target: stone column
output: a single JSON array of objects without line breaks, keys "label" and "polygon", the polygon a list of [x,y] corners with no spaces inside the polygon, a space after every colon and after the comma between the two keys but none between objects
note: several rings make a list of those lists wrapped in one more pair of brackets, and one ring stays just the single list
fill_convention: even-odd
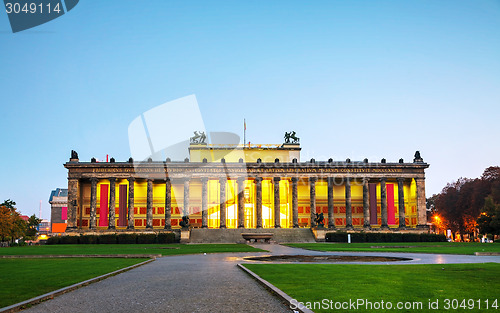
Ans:
[{"label": "stone column", "polygon": [[262,228],[262,179],[261,177],[257,177],[255,178],[256,190],[256,217],[257,221],[256,224],[256,228]]},{"label": "stone column", "polygon": [[417,195],[417,213],[418,223],[417,228],[426,229],[428,228],[427,223],[426,201],[425,194],[425,178],[415,178],[416,183]]},{"label": "stone column", "polygon": [[207,228],[208,226],[208,178],[202,178],[202,224],[202,228]]},{"label": "stone column", "polygon": [[335,229],[334,205],[334,201],[333,188],[334,184],[333,177],[329,177],[327,178],[328,188],[327,192],[328,202],[328,228],[331,229]]},{"label": "stone column", "polygon": [[238,196],[237,194],[238,208],[238,228],[244,228],[244,186],[245,178],[238,178],[237,180]]},{"label": "stone column", "polygon": [[275,177],[273,178],[274,186],[274,227],[277,228],[281,228],[280,223],[280,186],[279,188],[280,177]]},{"label": "stone column", "polygon": [[403,178],[399,178],[397,179],[398,183],[398,201],[399,221],[399,229],[402,230],[406,229],[405,217],[404,190],[404,183],[405,179]]},{"label": "stone column", "polygon": [[315,216],[316,210],[316,191],[315,189],[316,177],[309,177],[310,193],[310,219],[311,223],[310,224],[311,228],[316,226],[315,220],[316,214]]},{"label": "stone column", "polygon": [[[68,200],[67,204],[68,208],[67,225],[67,231],[75,230],[77,227],[77,222],[79,195],[79,179],[68,178]],[[81,228],[81,223],[80,226]]]},{"label": "stone column", "polygon": [[90,179],[91,183],[91,189],[90,210],[90,218],[89,227],[92,231],[96,229],[96,216],[97,196],[97,187],[98,179],[96,178],[92,178]]},{"label": "stone column", "polygon": [[298,179],[297,177],[293,177],[291,178],[292,184],[292,216],[293,228],[297,228],[299,227],[298,220]]},{"label": "stone column", "polygon": [[116,202],[115,198],[116,192],[116,178],[109,178],[110,184],[110,189],[109,208],[108,229],[115,229],[115,210]]},{"label": "stone column", "polygon": [[134,190],[135,178],[133,177],[129,177],[131,178],[128,178],[129,185],[128,206],[128,224],[127,229],[134,229],[135,227],[134,212]]},{"label": "stone column", "polygon": [[386,179],[386,178],[382,178],[380,179],[381,189],[381,229],[389,229],[388,224],[387,200]]},{"label": "stone column", "polygon": [[146,229],[153,229],[153,224],[152,226],[153,220],[153,180],[151,179],[147,179],[147,202],[146,223]]},{"label": "stone column", "polygon": [[190,180],[189,178],[185,178],[184,181],[184,187],[183,206],[183,216],[186,215],[189,217],[190,213],[190,191],[189,193],[190,187]]},{"label": "stone column", "polygon": [[227,178],[225,177],[219,179],[220,187],[220,224],[219,228],[223,229],[226,228],[226,186]]},{"label": "stone column", "polygon": [[346,216],[346,229],[353,229],[352,220],[352,209],[351,188],[351,178],[346,177],[348,178],[345,178],[345,196]]},{"label": "stone column", "polygon": [[165,217],[165,222],[164,229],[169,230],[171,230],[171,182],[170,178],[166,178],[166,183],[165,181],[166,186],[165,199],[165,213],[164,211]]},{"label": "stone column", "polygon": [[369,178],[364,177],[366,178],[363,178],[363,220],[364,218],[363,228],[367,230],[371,229],[370,222],[370,218],[369,197]]}]

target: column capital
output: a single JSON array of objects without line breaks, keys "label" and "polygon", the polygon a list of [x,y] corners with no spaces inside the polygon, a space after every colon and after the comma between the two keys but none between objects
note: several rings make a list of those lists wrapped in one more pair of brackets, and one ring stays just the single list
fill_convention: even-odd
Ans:
[{"label": "column capital", "polygon": [[149,178],[149,176],[146,180],[148,181],[146,182],[152,182],[155,180],[153,178]]},{"label": "column capital", "polygon": [[317,181],[317,177],[309,177],[308,179],[310,183],[315,182]]},{"label": "column capital", "polygon": [[297,183],[298,181],[298,177],[291,177],[291,181],[294,183]]},{"label": "column capital", "polygon": [[425,181],[425,177],[414,177],[415,181]]},{"label": "column capital", "polygon": [[202,177],[201,179],[202,183],[207,183],[209,179],[208,177]]},{"label": "column capital", "polygon": [[220,177],[219,180],[220,183],[224,183],[227,182],[227,177]]},{"label": "column capital", "polygon": [[386,182],[387,180],[387,178],[383,177],[384,178],[380,178],[380,182]]},{"label": "column capital", "polygon": [[126,179],[130,182],[133,182],[137,179],[134,177],[129,177]]},{"label": "column capital", "polygon": [[96,177],[91,177],[90,179],[91,183],[96,183],[100,180]]},{"label": "column capital", "polygon": [[111,177],[107,179],[109,180],[109,181],[113,183],[114,182],[116,182],[116,177]]},{"label": "column capital", "polygon": [[399,178],[398,176],[397,181],[400,182],[404,183],[406,180],[406,178],[400,177]]},{"label": "column capital", "polygon": [[279,177],[273,177],[273,181],[276,183],[280,181],[282,179]]},{"label": "column capital", "polygon": [[366,177],[363,177],[362,179],[363,183],[366,183],[370,181],[370,178]]},{"label": "column capital", "polygon": [[261,183],[263,179],[262,177],[255,177],[254,180],[256,183]]}]

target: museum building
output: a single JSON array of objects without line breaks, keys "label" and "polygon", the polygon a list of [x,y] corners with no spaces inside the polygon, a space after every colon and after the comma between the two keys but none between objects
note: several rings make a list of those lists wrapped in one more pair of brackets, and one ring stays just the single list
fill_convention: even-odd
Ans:
[{"label": "museum building", "polygon": [[300,145],[288,143],[277,145],[217,145],[202,143],[190,143],[189,148],[189,158],[177,163],[167,158],[163,161],[146,160],[138,163],[131,158],[125,162],[117,162],[112,158],[107,162],[97,162],[94,158],[89,162],[81,162],[74,150],[69,161],[64,164],[68,171],[67,233],[95,231],[166,231],[181,229],[182,216],[189,216],[189,228],[228,229],[316,228],[322,214],[325,228],[334,229],[375,231],[380,230],[406,230],[425,231],[427,226],[425,188],[425,170],[429,165],[423,161],[418,150],[413,161],[406,164],[402,158],[396,163],[390,163],[383,159],[379,162],[359,161],[310,160],[304,161],[300,159]]}]

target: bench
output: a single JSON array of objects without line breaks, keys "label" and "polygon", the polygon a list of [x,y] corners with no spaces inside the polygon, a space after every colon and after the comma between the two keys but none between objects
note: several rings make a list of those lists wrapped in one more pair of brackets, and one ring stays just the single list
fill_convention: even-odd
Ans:
[{"label": "bench", "polygon": [[274,233],[242,233],[242,237],[249,243],[251,242],[255,242],[262,241],[260,242],[270,243],[270,239],[272,238],[273,234]]}]

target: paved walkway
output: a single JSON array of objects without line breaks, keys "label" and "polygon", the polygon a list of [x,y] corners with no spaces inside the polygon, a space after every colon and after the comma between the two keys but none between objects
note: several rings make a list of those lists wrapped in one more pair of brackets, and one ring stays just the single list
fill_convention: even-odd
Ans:
[{"label": "paved walkway", "polygon": [[154,262],[79,289],[33,307],[25,312],[232,312],[291,312],[288,307],[236,267],[236,263],[245,263],[244,257],[255,256],[289,254],[324,255],[356,255],[399,256],[413,259],[411,261],[397,262],[369,263],[373,264],[402,264],[467,263],[500,262],[500,256],[476,256],[391,253],[347,252],[321,252],[292,248],[279,245],[262,244],[257,246],[270,251],[270,253],[242,253],[174,256],[159,258]]}]

